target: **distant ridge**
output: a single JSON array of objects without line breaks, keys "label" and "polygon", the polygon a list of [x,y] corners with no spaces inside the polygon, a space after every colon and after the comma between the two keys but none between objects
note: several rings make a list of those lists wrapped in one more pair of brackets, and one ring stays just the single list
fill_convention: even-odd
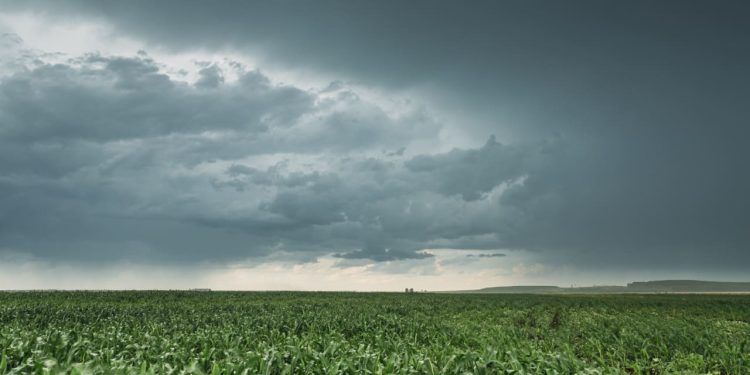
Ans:
[{"label": "distant ridge", "polygon": [[646,292],[650,291],[661,292],[750,292],[750,282],[724,282],[710,281],[688,280],[661,280],[659,281],[635,282],[627,284],[628,291],[642,291]]},{"label": "distant ridge", "polygon": [[519,294],[526,293],[535,294],[594,293],[750,293],[750,282],[726,282],[691,280],[658,280],[654,281],[632,282],[624,286],[615,286],[562,287],[554,286],[514,286],[490,287],[473,290],[453,291],[449,293],[478,293]]}]

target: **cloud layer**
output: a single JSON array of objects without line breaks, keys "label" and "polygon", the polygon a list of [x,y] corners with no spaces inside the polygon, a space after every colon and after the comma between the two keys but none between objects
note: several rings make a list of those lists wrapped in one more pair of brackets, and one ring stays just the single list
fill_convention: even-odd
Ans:
[{"label": "cloud layer", "polygon": [[[12,29],[2,33],[0,59],[0,252],[53,262],[132,262],[153,265],[239,264],[277,261],[306,264],[320,258],[341,265],[431,261],[437,249],[478,250],[470,258],[485,260],[524,250],[549,265],[599,269],[697,270],[716,273],[746,270],[750,265],[750,240],[747,108],[748,86],[747,24],[738,21],[748,10],[738,5],[733,12],[691,4],[672,12],[666,4],[650,8],[636,2],[612,13],[594,4],[572,6],[587,12],[557,12],[561,6],[548,4],[545,11],[487,4],[471,8],[436,3],[429,11],[410,3],[398,12],[389,5],[300,4],[264,5],[254,9],[201,3],[120,6],[116,3],[40,2],[6,4],[9,13],[46,19],[58,12],[64,21],[99,22],[142,44],[141,52],[65,54],[31,48]],[[228,54],[258,57],[259,66],[280,67],[326,82],[316,86],[277,76]],[[176,66],[171,56],[198,48],[212,57]]]}]

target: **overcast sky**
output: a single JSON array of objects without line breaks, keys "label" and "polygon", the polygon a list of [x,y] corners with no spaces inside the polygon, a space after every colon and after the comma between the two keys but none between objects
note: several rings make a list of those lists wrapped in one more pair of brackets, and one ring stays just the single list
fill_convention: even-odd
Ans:
[{"label": "overcast sky", "polygon": [[0,289],[47,288],[172,288],[349,290],[456,289],[515,284],[620,284],[628,281],[673,278],[744,280],[750,271],[750,71],[750,8],[745,1],[646,1],[379,1],[268,2],[146,1],[0,1]]}]

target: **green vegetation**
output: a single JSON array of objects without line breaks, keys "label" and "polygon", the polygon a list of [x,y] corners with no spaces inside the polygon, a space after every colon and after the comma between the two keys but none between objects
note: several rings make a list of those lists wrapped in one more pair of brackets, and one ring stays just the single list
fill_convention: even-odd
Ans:
[{"label": "green vegetation", "polygon": [[185,292],[20,292],[0,294],[0,373],[190,373],[333,374],[340,373],[407,374],[467,373],[482,374],[633,374],[750,374],[750,296],[710,295],[493,295],[398,293]]}]

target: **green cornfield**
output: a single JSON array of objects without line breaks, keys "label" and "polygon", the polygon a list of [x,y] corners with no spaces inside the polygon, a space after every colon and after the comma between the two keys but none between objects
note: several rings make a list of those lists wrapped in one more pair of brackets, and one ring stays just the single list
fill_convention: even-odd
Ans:
[{"label": "green cornfield", "polygon": [[0,374],[42,373],[214,374],[711,374],[750,374],[750,296],[726,295],[503,295],[404,293],[359,293],[129,291],[125,292],[0,292]]}]

